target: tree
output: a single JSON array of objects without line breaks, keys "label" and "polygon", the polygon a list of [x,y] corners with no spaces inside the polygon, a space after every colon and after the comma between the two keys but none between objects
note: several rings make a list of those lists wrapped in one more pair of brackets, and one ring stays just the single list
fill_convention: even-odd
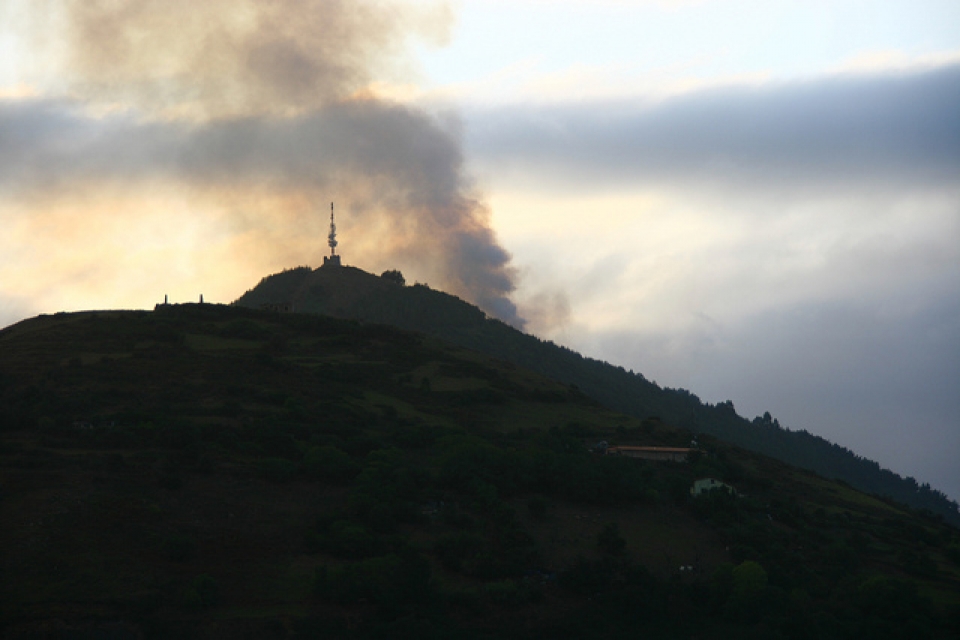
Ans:
[{"label": "tree", "polygon": [[392,282],[401,286],[405,286],[405,279],[400,270],[386,270],[381,274],[381,278],[388,281]]},{"label": "tree", "polygon": [[767,573],[760,564],[754,561],[745,561],[734,568],[732,572],[733,590],[734,596],[743,597],[756,597],[767,585]]},{"label": "tree", "polygon": [[767,573],[760,564],[754,561],[746,561],[732,569],[730,576],[732,591],[724,607],[724,613],[727,618],[744,622],[754,622],[764,616],[764,597],[767,586]]}]

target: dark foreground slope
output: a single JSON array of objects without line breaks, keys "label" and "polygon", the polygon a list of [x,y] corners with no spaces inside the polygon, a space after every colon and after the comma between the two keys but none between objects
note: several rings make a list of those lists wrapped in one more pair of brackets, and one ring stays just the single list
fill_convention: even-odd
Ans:
[{"label": "dark foreground slope", "polygon": [[257,308],[264,303],[291,302],[297,311],[360,319],[433,334],[444,339],[520,365],[564,383],[577,385],[583,392],[611,408],[641,418],[655,416],[697,432],[710,434],[732,443],[814,471],[826,477],[840,479],[865,492],[889,497],[918,509],[928,509],[960,527],[958,505],[941,492],[911,478],[906,479],[846,449],[807,432],[784,429],[769,415],[750,421],[738,415],[731,402],[710,405],[686,390],[662,388],[638,374],[592,359],[521,332],[501,322],[487,318],[479,309],[453,296],[418,285],[403,287],[354,268],[312,270],[305,266],[266,277],[255,288],[242,296],[235,304]]},{"label": "dark foreground slope", "polygon": [[[613,444],[686,445],[692,435],[660,421],[635,419],[608,411],[577,391],[509,364],[393,328],[307,315],[268,313],[233,307],[183,304],[145,312],[96,312],[38,317],[0,331],[0,634],[14,638],[304,638],[778,637],[793,638],[951,638],[960,631],[960,534],[949,526],[765,457],[701,436],[702,453],[678,464],[591,454],[586,447],[603,438]],[[689,496],[692,481],[706,475],[735,485],[740,495]]]}]

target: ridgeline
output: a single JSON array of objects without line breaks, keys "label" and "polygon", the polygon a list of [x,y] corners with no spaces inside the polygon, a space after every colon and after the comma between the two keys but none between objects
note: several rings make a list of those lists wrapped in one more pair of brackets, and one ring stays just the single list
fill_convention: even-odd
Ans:
[{"label": "ridgeline", "polygon": [[484,314],[481,310],[456,297],[420,284],[405,287],[396,280],[397,272],[389,272],[385,279],[351,267],[313,269],[303,266],[265,277],[257,286],[240,297],[234,305],[256,308],[272,303],[288,303],[299,313],[314,313],[390,325],[409,330],[422,332],[524,367],[568,385],[573,385],[605,406],[638,418],[656,418],[698,433],[708,434],[739,446],[815,472],[827,478],[841,480],[860,490],[936,514],[960,528],[959,505],[940,491],[909,477],[905,478],[849,450],[803,430],[785,429],[769,414],[749,420],[738,415],[730,401],[714,405],[702,402],[695,394],[683,389],[662,388],[639,373],[583,356],[571,350],[523,333]]}]

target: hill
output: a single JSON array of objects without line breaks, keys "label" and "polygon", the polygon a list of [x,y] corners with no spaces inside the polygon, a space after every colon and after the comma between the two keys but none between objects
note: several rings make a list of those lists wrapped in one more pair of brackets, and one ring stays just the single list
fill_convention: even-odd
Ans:
[{"label": "hill", "polygon": [[641,418],[656,417],[699,433],[709,434],[740,446],[813,471],[828,478],[840,479],[865,492],[891,498],[914,508],[929,510],[956,526],[960,526],[958,504],[939,491],[910,477],[904,478],[872,461],[808,432],[785,429],[769,414],[749,420],[737,414],[731,401],[710,405],[687,390],[662,388],[638,373],[582,356],[573,351],[523,333],[499,321],[486,317],[481,310],[455,297],[422,285],[403,286],[352,267],[336,269],[301,267],[269,276],[237,300],[236,305],[256,308],[267,303],[290,302],[298,312],[323,314],[385,324],[432,334],[459,345],[523,366],[566,384],[572,384],[607,407]]},{"label": "hill", "polygon": [[[347,320],[214,305],[161,305],[153,312],[89,312],[36,317],[0,331],[0,634],[10,638],[271,637],[601,638],[626,637],[949,638],[960,632],[960,533],[936,520],[704,435],[685,463],[602,455],[595,444],[686,447],[693,434],[661,420],[639,420],[604,408],[577,390],[515,366],[420,334]],[[736,488],[693,497],[689,489],[699,477],[712,477]]]}]

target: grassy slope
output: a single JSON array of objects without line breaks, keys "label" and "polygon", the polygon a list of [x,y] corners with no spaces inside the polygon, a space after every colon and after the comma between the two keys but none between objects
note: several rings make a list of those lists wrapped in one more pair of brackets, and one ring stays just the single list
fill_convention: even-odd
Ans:
[{"label": "grassy slope", "polygon": [[572,351],[522,333],[498,321],[487,319],[480,310],[450,295],[421,286],[401,287],[352,267],[312,270],[302,267],[266,277],[252,290],[243,295],[236,304],[253,307],[272,302],[293,302],[298,311],[361,319],[434,334],[444,339],[523,366],[568,384],[574,384],[604,405],[637,417],[657,416],[694,431],[710,434],[732,443],[814,471],[829,478],[839,478],[864,491],[893,498],[918,509],[928,509],[960,527],[958,504],[928,485],[920,485],[912,478],[904,478],[846,449],[807,432],[782,429],[776,421],[750,420],[738,416],[731,403],[703,404],[697,396],[682,389],[663,389],[638,374],[585,357]]},{"label": "grassy slope", "polygon": [[[282,636],[286,629],[389,636],[458,633],[535,635],[555,624],[599,616],[589,628],[610,635],[635,627],[615,598],[634,593],[668,594],[670,605],[646,612],[633,598],[627,609],[642,612],[648,629],[718,638],[810,616],[856,634],[875,614],[860,594],[878,574],[885,590],[908,589],[907,616],[936,637],[951,630],[943,612],[960,600],[957,532],[839,484],[708,438],[701,441],[710,454],[693,464],[662,464],[589,455],[584,446],[602,438],[623,444],[686,445],[691,434],[658,421],[641,421],[602,408],[579,392],[511,365],[427,338],[389,328],[303,315],[279,315],[211,305],[182,305],[145,312],[96,312],[38,317],[0,332],[0,612],[6,635],[27,637],[49,626],[160,636],[191,634]],[[758,561],[769,575],[769,586],[757,592],[777,615],[740,610],[723,576],[743,561]],[[714,475],[734,484],[746,497],[691,501],[686,494],[693,477]],[[608,523],[616,523],[626,550],[606,555],[596,542]],[[392,591],[364,571],[375,571],[428,594],[415,597]],[[416,582],[418,563],[425,563],[431,583]]]}]

